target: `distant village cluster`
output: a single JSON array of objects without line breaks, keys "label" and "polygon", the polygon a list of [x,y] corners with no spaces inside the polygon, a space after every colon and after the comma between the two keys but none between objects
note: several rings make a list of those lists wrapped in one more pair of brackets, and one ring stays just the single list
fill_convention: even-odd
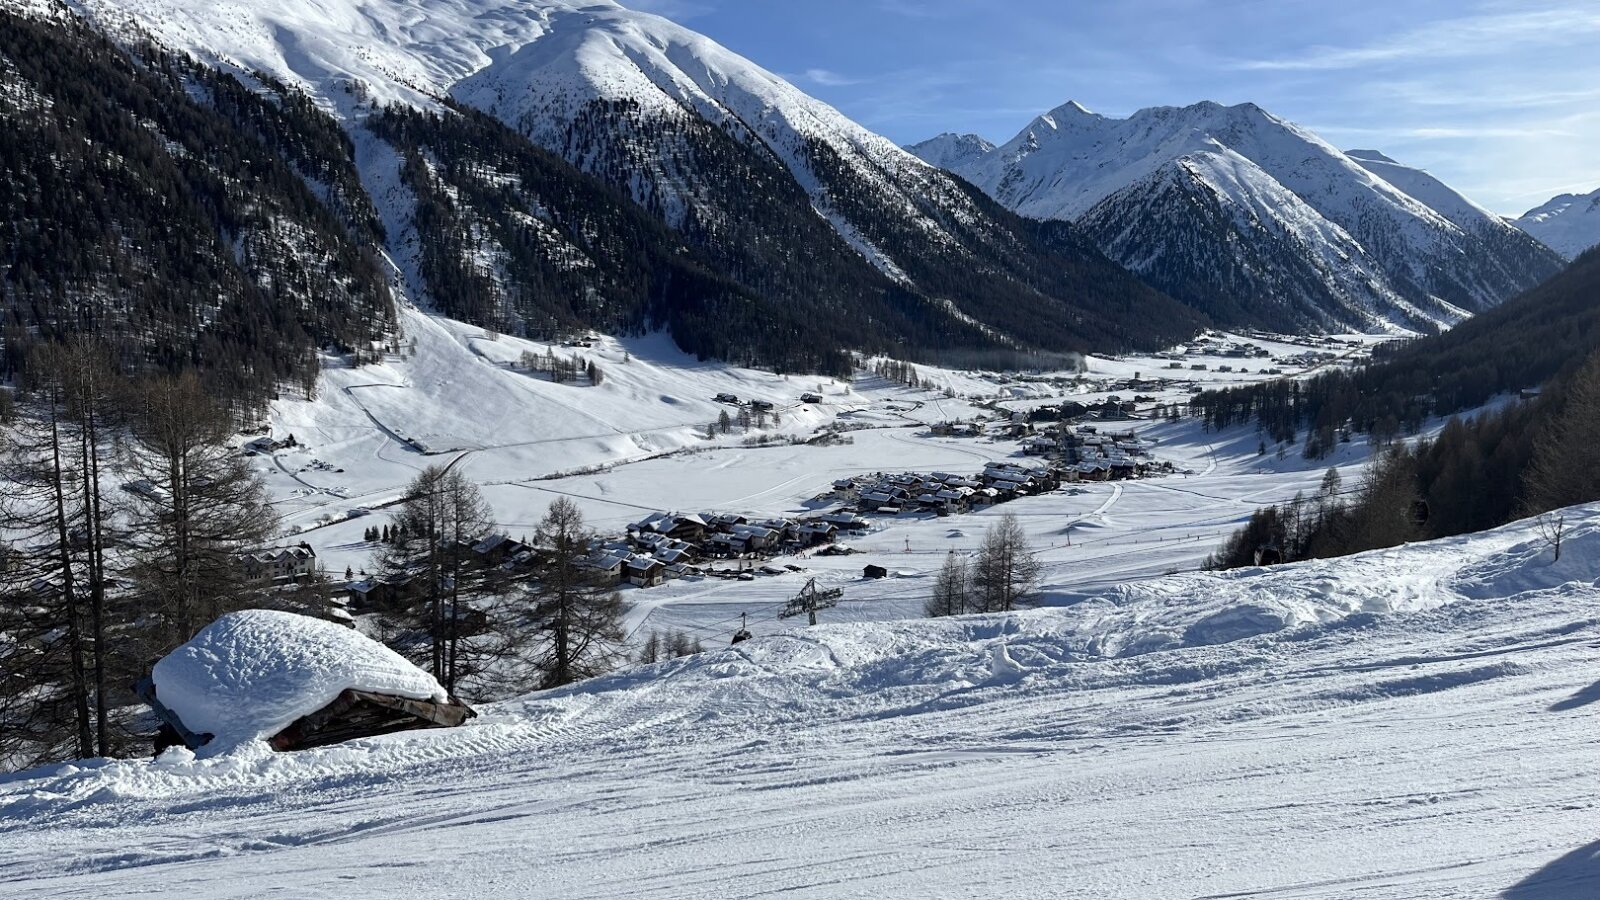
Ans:
[{"label": "distant village cluster", "polygon": [[[1360,340],[1320,336],[1305,338],[1261,334],[1258,339],[1306,346],[1301,352],[1285,356],[1276,356],[1269,350],[1250,340],[1235,340],[1214,335],[1203,335],[1177,349],[1154,355],[1158,359],[1168,360],[1166,370],[1213,371],[1226,374],[1235,371],[1235,364],[1218,364],[1213,370],[1211,362],[1198,362],[1196,358],[1248,360],[1268,359],[1280,366],[1308,368],[1324,365],[1361,348]],[[1285,375],[1283,368],[1271,367],[1258,369],[1262,375]],[[1242,374],[1252,371],[1240,363],[1236,370]]]}]

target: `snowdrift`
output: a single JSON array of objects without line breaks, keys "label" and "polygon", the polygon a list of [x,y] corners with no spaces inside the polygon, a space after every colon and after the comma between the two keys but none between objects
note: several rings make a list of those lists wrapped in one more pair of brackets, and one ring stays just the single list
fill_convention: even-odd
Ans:
[{"label": "snowdrift", "polygon": [[[1047,587],[1047,607],[1010,614],[850,625],[828,625],[757,640],[658,667],[651,667],[578,686],[576,693],[606,692],[665,680],[696,683],[695,689],[727,694],[729,680],[784,681],[804,693],[845,698],[909,687],[949,692],[1027,681],[1041,686],[1083,683],[1094,669],[1085,663],[1112,663],[1158,653],[1179,652],[1165,659],[1112,667],[1120,677],[1145,670],[1157,683],[1171,680],[1171,661],[1190,651],[1280,634],[1291,640],[1322,632],[1370,625],[1381,615],[1436,611],[1468,599],[1512,603],[1547,592],[1591,591],[1600,587],[1592,561],[1600,557],[1600,504],[1567,509],[1567,533],[1560,562],[1531,519],[1487,532],[1330,559],[1274,567],[1182,574],[1084,592]],[[1216,673],[1232,665],[1207,656],[1207,672]]]}]

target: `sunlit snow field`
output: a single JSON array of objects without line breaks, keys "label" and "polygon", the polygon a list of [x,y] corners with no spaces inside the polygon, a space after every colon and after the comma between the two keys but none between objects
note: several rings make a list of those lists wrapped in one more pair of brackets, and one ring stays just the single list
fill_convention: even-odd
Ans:
[{"label": "sunlit snow field", "polygon": [[1527,523],[1465,538],[1277,569],[1182,575],[1076,596],[1072,606],[957,620],[821,625],[486,708],[463,729],[402,734],[287,755],[249,747],[206,761],[177,750],[158,760],[65,765],[0,780],[0,895],[20,897],[813,897],[1348,897],[1579,900],[1600,884],[1593,768],[1600,755],[1600,592],[1591,561],[1600,553],[1600,507],[1580,508],[1561,564]]},{"label": "sunlit snow field", "polygon": [[[294,435],[301,447],[258,460],[286,526],[317,549],[323,569],[335,577],[372,568],[374,547],[361,538],[367,528],[388,520],[385,508],[425,465],[454,465],[482,486],[502,531],[529,538],[556,497],[573,498],[601,534],[617,534],[654,511],[723,512],[752,516],[796,516],[829,508],[816,500],[836,479],[882,471],[977,473],[992,460],[1028,461],[1015,439],[933,438],[927,424],[997,413],[981,404],[998,398],[1005,412],[1069,399],[1095,403],[1115,393],[1104,385],[1138,375],[1213,384],[1257,381],[1270,361],[1196,356],[1178,372],[1157,358],[1088,359],[1084,384],[1066,386],[918,367],[932,388],[913,390],[867,374],[851,382],[736,368],[687,358],[662,336],[620,341],[602,337],[593,348],[554,347],[556,353],[591,358],[603,371],[601,386],[557,384],[515,370],[522,352],[553,349],[408,310],[404,322],[415,352],[361,369],[330,369],[316,402],[285,400],[275,404],[274,435]],[[640,639],[655,629],[683,629],[708,642],[728,640],[744,612],[757,635],[785,628],[775,614],[810,576],[846,592],[832,621],[873,621],[918,616],[945,553],[975,549],[993,516],[1017,514],[1046,563],[1047,590],[1062,593],[1195,567],[1258,506],[1314,492],[1329,465],[1339,466],[1346,488],[1355,485],[1367,452],[1360,438],[1319,463],[1301,460],[1298,445],[1259,456],[1259,437],[1250,428],[1208,435],[1197,424],[1136,421],[1105,426],[1135,429],[1184,474],[1129,482],[1087,483],[969,515],[880,518],[869,535],[846,539],[856,556],[781,558],[805,571],[746,582],[693,578],[646,590],[625,588],[628,632]],[[745,447],[740,431],[708,441],[705,428],[732,407],[712,400],[723,392],[774,402],[783,421],[759,434],[807,438],[829,423],[852,427],[846,445]],[[884,565],[894,575],[880,582],[860,578],[866,564]],[[1189,387],[1147,392],[1164,403],[1188,398]],[[1258,341],[1264,348],[1286,357],[1306,348]],[[1250,375],[1215,371],[1228,364],[1251,367]],[[807,391],[823,395],[820,405],[799,402]],[[372,514],[346,520],[351,510],[370,510]],[[558,477],[600,465],[607,470]]]}]

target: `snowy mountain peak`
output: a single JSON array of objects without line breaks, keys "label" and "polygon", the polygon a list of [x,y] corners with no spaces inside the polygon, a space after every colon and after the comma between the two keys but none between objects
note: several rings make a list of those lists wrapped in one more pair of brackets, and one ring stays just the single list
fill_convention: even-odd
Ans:
[{"label": "snowy mountain peak", "polygon": [[1345,154],[1351,158],[1384,163],[1397,164],[1395,160],[1376,150],[1366,149],[1353,149],[1345,151]]},{"label": "snowy mountain peak", "polygon": [[1512,223],[1569,259],[1574,259],[1590,248],[1600,245],[1600,188],[1587,194],[1561,194],[1527,212]]},{"label": "snowy mountain peak", "polygon": [[[1348,155],[1310,131],[1249,102],[1230,106],[1204,100],[1187,106],[1150,107],[1122,119],[1091,114],[1076,104],[1066,104],[1034,120],[1016,137],[979,158],[967,158],[953,169],[1015,211],[1036,218],[1068,220],[1087,227],[1109,254],[1167,291],[1235,324],[1261,324],[1263,314],[1277,327],[1421,325],[1452,322],[1530,287],[1557,269],[1559,259],[1422,170],[1405,167],[1372,150]],[[1260,305],[1248,314],[1235,305],[1242,289],[1260,294]]]},{"label": "snowy mountain peak", "polygon": [[1057,107],[1041,118],[1050,120],[1054,122],[1069,121],[1080,117],[1097,119],[1104,118],[1073,99]]},{"label": "snowy mountain peak", "polygon": [[1465,231],[1471,231],[1499,218],[1493,213],[1462,195],[1424,170],[1404,165],[1378,151],[1358,150],[1345,153],[1364,168]]},{"label": "snowy mountain peak", "polygon": [[975,134],[959,134],[947,132],[904,149],[933,166],[954,172],[969,162],[983,157],[996,148],[993,143]]}]

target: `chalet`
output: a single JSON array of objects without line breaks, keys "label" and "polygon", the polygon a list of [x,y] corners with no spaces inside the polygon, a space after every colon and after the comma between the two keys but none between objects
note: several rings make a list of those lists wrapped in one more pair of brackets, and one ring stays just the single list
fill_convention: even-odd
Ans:
[{"label": "chalet", "polygon": [[531,562],[534,556],[533,548],[504,534],[493,534],[472,545],[471,551],[486,565],[499,565],[509,562]]},{"label": "chalet", "polygon": [[825,515],[820,518],[821,522],[835,526],[840,532],[865,532],[871,524],[867,520],[853,513],[843,511]]},{"label": "chalet", "polygon": [[710,528],[706,517],[692,514],[686,515],[671,513],[655,513],[628,527],[629,532],[638,535],[661,535],[680,541],[695,543],[703,541]]},{"label": "chalet", "polygon": [[671,547],[659,549],[652,555],[667,565],[689,564],[693,560],[693,549],[686,545],[682,547]]},{"label": "chalet", "polygon": [[292,580],[310,575],[316,571],[316,553],[309,544],[302,543],[292,547],[268,549],[247,553],[240,557],[241,566],[246,577],[252,579],[277,580],[283,579]]},{"label": "chalet", "polygon": [[663,534],[675,524],[676,518],[673,514],[662,512],[656,512],[635,523],[630,524],[627,529],[629,532],[644,534]]},{"label": "chalet", "polygon": [[836,538],[839,530],[837,525],[826,521],[802,522],[796,529],[797,538],[804,546],[811,547],[826,545],[833,542]]},{"label": "chalet", "polygon": [[674,580],[683,578],[699,576],[702,572],[697,567],[682,562],[666,565],[663,571],[664,580]]},{"label": "chalet", "polygon": [[627,582],[637,587],[646,588],[658,586],[665,580],[665,564],[655,558],[647,556],[633,556],[624,563],[624,576]]},{"label": "chalet", "polygon": [[888,572],[886,568],[878,565],[866,565],[863,571],[863,577],[869,579],[882,579],[888,577]]},{"label": "chalet", "polygon": [[254,439],[244,444],[242,450],[247,455],[267,454],[280,449],[283,445],[278,441],[269,436],[262,436]]},{"label": "chalet", "polygon": [[795,540],[797,532],[797,523],[793,520],[781,518],[769,518],[752,523],[753,526],[767,529],[776,533],[775,543],[791,543]]},{"label": "chalet", "polygon": [[660,547],[671,543],[672,539],[663,534],[649,531],[631,532],[628,539],[632,546],[642,552],[652,552]]},{"label": "chalet", "polygon": [[1029,492],[1025,483],[1004,478],[991,481],[988,489],[994,492],[999,500],[1006,501],[1022,496],[1026,496]]},{"label": "chalet", "polygon": [[720,532],[710,536],[708,542],[704,545],[708,555],[719,558],[725,558],[741,556],[749,552],[749,546],[747,537],[724,532]]},{"label": "chalet", "polygon": [[620,584],[625,576],[624,566],[630,555],[627,551],[612,549],[602,549],[579,563],[580,567],[590,571],[603,586],[614,586]]},{"label": "chalet", "polygon": [[814,404],[822,403],[824,399],[822,395],[812,392],[808,392],[801,395],[801,403]]},{"label": "chalet", "polygon": [[700,517],[705,523],[709,531],[718,531],[725,532],[731,530],[734,526],[748,524],[748,518],[735,514],[707,514]]},{"label": "chalet", "polygon": [[860,499],[860,506],[865,511],[871,511],[881,509],[882,507],[896,504],[900,498],[894,494],[882,489],[863,493]]},{"label": "chalet", "polygon": [[1057,449],[1057,441],[1048,437],[1040,436],[1032,436],[1022,440],[1022,449],[1025,455],[1045,455]]}]

